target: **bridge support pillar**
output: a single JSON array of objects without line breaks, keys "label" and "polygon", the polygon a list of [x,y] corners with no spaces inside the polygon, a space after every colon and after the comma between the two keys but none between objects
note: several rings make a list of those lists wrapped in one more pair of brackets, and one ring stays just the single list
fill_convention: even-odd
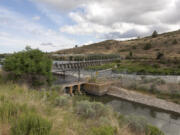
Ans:
[{"label": "bridge support pillar", "polygon": [[81,94],[82,94],[80,88],[81,90],[81,85],[79,83],[78,85],[78,93]]},{"label": "bridge support pillar", "polygon": [[73,95],[73,86],[68,87],[70,88],[69,93],[72,97]]}]

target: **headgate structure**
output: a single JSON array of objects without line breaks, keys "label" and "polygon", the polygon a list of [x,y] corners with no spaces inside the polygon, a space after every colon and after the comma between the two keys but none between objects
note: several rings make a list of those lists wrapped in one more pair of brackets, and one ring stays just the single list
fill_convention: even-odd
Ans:
[{"label": "headgate structure", "polygon": [[67,83],[64,87],[64,89],[68,90],[71,95],[72,95],[72,94],[74,90],[78,92],[79,93],[80,93],[81,86],[82,87],[86,82],[80,82],[80,71],[85,68],[89,66],[96,66],[105,64],[110,63],[114,62],[112,61],[120,60],[120,58],[116,58],[114,59],[99,60],[83,61],[68,61],[67,63],[67,61],[63,63],[64,62],[54,62],[53,67],[53,71],[52,69],[53,74],[59,75],[63,75],[65,80],[65,78],[66,72],[71,71],[79,72],[78,73],[78,82],[75,82],[67,85]]}]

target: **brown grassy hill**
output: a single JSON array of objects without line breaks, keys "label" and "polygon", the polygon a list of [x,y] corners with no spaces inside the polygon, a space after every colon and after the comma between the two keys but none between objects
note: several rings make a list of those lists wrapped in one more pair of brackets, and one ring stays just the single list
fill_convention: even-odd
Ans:
[{"label": "brown grassy hill", "polygon": [[178,57],[180,58],[180,30],[177,31],[160,34],[157,37],[153,38],[151,36],[143,38],[136,39],[125,41],[121,41],[109,40],[98,43],[93,44],[80,47],[63,50],[58,51],[55,53],[62,54],[110,54],[115,53],[120,54],[123,56],[127,56],[131,50],[133,54],[133,56],[138,57],[145,57],[152,58],[156,57],[157,53],[159,52],[164,53],[165,57],[171,58]]}]

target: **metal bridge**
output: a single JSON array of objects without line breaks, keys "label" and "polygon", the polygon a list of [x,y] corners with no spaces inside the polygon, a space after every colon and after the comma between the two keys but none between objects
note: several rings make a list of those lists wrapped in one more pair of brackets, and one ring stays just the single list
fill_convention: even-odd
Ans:
[{"label": "metal bridge", "polygon": [[112,59],[100,60],[84,61],[72,61],[74,62],[69,61],[65,63],[61,63],[55,62],[53,65],[53,72],[58,72],[71,71],[83,69],[89,66],[96,66],[105,64],[110,63],[111,63],[116,60],[120,60],[119,58],[117,59]]},{"label": "metal bridge", "polygon": [[99,60],[83,61],[71,61],[59,62],[61,61],[54,62],[52,72],[53,74],[63,76],[64,80],[66,80],[65,77],[66,79],[66,75],[68,71],[71,72],[78,72],[78,82],[80,82],[80,76],[81,72],[79,72],[83,69],[88,67],[89,66],[96,66],[105,64],[110,63],[114,62],[112,61],[120,60],[120,58],[116,58],[114,59]]}]

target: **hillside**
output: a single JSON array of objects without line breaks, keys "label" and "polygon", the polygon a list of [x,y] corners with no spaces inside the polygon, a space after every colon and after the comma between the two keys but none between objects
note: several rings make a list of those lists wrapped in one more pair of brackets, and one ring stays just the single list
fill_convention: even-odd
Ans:
[{"label": "hillside", "polygon": [[63,50],[58,51],[55,53],[62,54],[113,54],[121,54],[121,56],[127,56],[131,50],[133,54],[133,56],[138,57],[145,57],[152,58],[157,56],[155,55],[159,52],[164,53],[165,57],[171,58],[176,57],[180,57],[180,30],[179,30],[177,31],[176,31],[160,34],[157,37],[153,38],[152,37],[152,36],[136,39],[124,41],[107,40],[102,42],[89,45],[85,45],[81,47],[74,48]]}]

